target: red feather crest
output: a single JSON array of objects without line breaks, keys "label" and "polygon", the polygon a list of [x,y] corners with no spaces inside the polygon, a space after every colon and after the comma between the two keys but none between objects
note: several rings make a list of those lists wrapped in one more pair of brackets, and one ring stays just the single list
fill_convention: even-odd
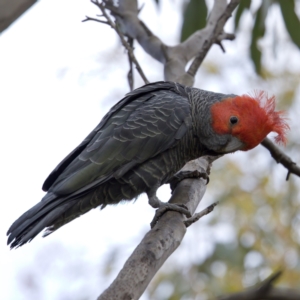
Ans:
[{"label": "red feather crest", "polygon": [[275,111],[275,96],[268,97],[268,96],[267,92],[258,90],[254,90],[252,98],[250,93],[249,95],[243,95],[244,97],[250,97],[258,102],[261,108],[263,108],[266,114],[268,119],[267,122],[271,129],[271,131],[275,132],[278,134],[275,138],[275,142],[278,143],[283,144],[285,145],[287,140],[286,137],[287,130],[289,130],[289,126],[287,123],[287,119],[285,116],[285,112],[283,111]]}]

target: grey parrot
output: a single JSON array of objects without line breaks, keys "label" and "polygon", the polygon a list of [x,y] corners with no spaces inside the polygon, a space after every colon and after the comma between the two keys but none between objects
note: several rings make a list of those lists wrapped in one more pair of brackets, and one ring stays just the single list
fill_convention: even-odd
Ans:
[{"label": "grey parrot", "polygon": [[93,208],[99,207],[103,208],[107,205],[134,199],[144,192],[148,195],[150,205],[157,209],[166,205],[157,198],[156,191],[162,185],[169,182],[175,174],[189,161],[205,155],[217,155],[242,150],[249,150],[261,142],[270,131],[278,132],[278,141],[283,141],[287,126],[280,113],[261,104],[261,100],[245,95],[241,96],[221,94],[184,86],[174,82],[158,82],[146,85],[131,92],[110,109],[98,125],[52,172],[45,181],[42,188],[46,193],[42,200],[18,218],[8,230],[8,242],[11,248],[18,247],[30,241],[46,227],[45,235],[49,234]]}]

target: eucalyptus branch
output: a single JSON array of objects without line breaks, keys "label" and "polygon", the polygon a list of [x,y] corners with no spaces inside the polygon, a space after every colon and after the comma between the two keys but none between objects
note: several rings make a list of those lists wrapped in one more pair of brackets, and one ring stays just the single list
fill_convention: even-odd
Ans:
[{"label": "eucalyptus branch", "polygon": [[205,209],[198,213],[196,213],[190,218],[184,221],[185,226],[188,227],[199,220],[199,219],[213,211],[215,207],[216,206],[220,203],[218,202],[216,202],[207,207]]},{"label": "eucalyptus branch", "polygon": [[[236,35],[224,32],[224,25],[231,16],[233,11],[241,0],[231,0],[229,4],[225,1],[215,1],[207,23],[206,27],[197,31],[193,34],[184,42],[172,47],[165,44],[138,18],[139,11],[136,0],[119,0],[119,6],[114,6],[111,2],[107,0],[103,3],[96,0],[92,0],[92,3],[99,7],[107,21],[116,31],[119,35],[123,44],[132,58],[133,51],[124,38],[123,32],[129,37],[138,41],[145,51],[157,60],[164,64],[164,74],[165,80],[175,81],[189,86],[193,85],[195,75],[209,50],[214,43],[220,46],[223,52],[225,51],[221,41],[225,40],[233,40]],[[104,9],[108,9],[120,25],[122,29],[122,32],[109,17]],[[186,65],[194,56],[195,58],[187,72],[185,71]],[[140,73],[146,83],[147,79]],[[138,64],[136,69],[141,70]],[[136,59],[131,59],[135,63]]]},{"label": "eucalyptus branch", "polygon": [[82,22],[93,21],[109,25],[110,24],[106,21],[103,21],[99,19],[90,17],[88,16],[86,16],[86,19],[82,20]]},{"label": "eucalyptus branch", "polygon": [[218,297],[217,300],[296,300],[300,299],[300,292],[299,290],[284,288],[275,288],[273,285],[277,279],[281,276],[282,272],[278,271],[257,286],[250,288],[242,292],[237,293],[225,296]]},{"label": "eucalyptus branch", "polygon": [[232,34],[228,34],[224,33],[223,28],[228,19],[231,17],[232,13],[237,6],[241,0],[231,0],[224,10],[220,14],[220,9],[217,7],[223,4],[221,3],[226,3],[226,1],[215,1],[214,5],[213,10],[208,20],[207,24],[213,24],[210,31],[207,35],[207,37],[204,42],[198,54],[195,58],[190,67],[187,73],[193,77],[194,77],[196,73],[203,61],[211,46],[215,43],[219,44],[222,50],[224,51],[221,41],[224,39],[232,40],[236,37]]},{"label": "eucalyptus branch", "polygon": [[[112,283],[98,298],[98,300],[108,300],[139,299],[154,276],[159,269],[167,259],[177,248],[180,244],[186,232],[186,228],[183,215],[177,212],[169,211],[162,216],[152,229],[148,232],[140,243],[133,252],[126,262],[116,278]],[[201,178],[197,180],[191,179],[185,179],[179,182],[175,189],[169,202],[174,203],[184,203],[191,213],[194,213],[206,190],[206,179]],[[200,169],[204,172],[209,173],[210,165],[207,159],[202,158],[193,161],[184,167],[185,171],[190,167],[191,170]]]},{"label": "eucalyptus branch", "polygon": [[[119,35],[122,44],[125,48],[126,49],[131,61],[134,63],[138,72],[142,78],[145,84],[148,84],[149,82],[144,73],[133,52],[133,50],[129,43],[127,42],[125,37],[117,25],[109,16],[106,11],[106,5],[102,4],[104,3],[97,0],[91,0],[91,2],[97,6],[101,11],[103,16],[107,20],[106,24],[110,25],[117,33]],[[99,22],[104,23],[106,22],[100,20],[88,17],[87,16],[85,20],[82,21],[90,21],[90,20]],[[108,8],[112,10],[112,6],[108,4]]]},{"label": "eucalyptus branch", "polygon": [[[200,65],[213,43],[218,44],[224,52],[224,48],[221,43],[224,39],[231,40],[235,38],[234,34],[225,33],[223,30],[224,25],[239,2],[238,0],[232,0],[227,6],[227,1],[216,1],[211,13],[209,20],[205,28],[194,33],[185,41],[175,46],[168,46],[148,28],[146,24],[139,20],[138,15],[139,11],[136,0],[119,0],[119,6],[114,6],[110,5],[106,7],[116,19],[125,34],[130,37],[137,40],[144,50],[150,55],[164,65],[164,76],[165,80],[175,81],[188,86],[193,86],[195,74]],[[188,62],[200,52],[200,55],[191,68],[187,73],[185,69]]]},{"label": "eucalyptus branch", "polygon": [[282,272],[278,271],[272,275],[260,284],[257,286],[248,289],[248,290],[241,292],[225,296],[218,297],[218,300],[249,300],[253,299],[258,300],[262,298],[265,299],[266,296],[273,286],[273,283],[281,276]]},{"label": "eucalyptus branch", "polygon": [[[128,53],[129,69],[127,76],[128,81],[130,90],[131,92],[134,88],[134,84],[133,67],[133,62],[130,55]],[[129,37],[128,40],[129,46],[130,44],[131,49],[133,49],[133,45],[134,41],[133,39]]]},{"label": "eucalyptus branch", "polygon": [[300,168],[296,163],[292,161],[292,159],[279,149],[270,139],[266,138],[260,144],[264,146],[264,147],[268,149],[271,155],[277,163],[279,163],[283,165],[288,171],[286,178],[286,180],[288,180],[291,173],[300,176]]},{"label": "eucalyptus branch", "polygon": [[[231,40],[235,38],[234,34],[225,33],[223,27],[240,1],[236,0],[231,0],[229,4],[225,1],[216,0],[205,28],[194,33],[184,42],[172,47],[165,45],[138,17],[139,11],[136,0],[119,0],[118,6],[114,6],[110,1],[99,2],[98,0],[92,0],[92,3],[99,7],[108,24],[115,29],[134,64],[137,65],[132,49],[125,39],[124,35],[138,42],[147,53],[164,65],[164,75],[165,79],[192,86],[194,81],[195,74],[209,50],[214,43],[219,45],[224,52],[222,41],[226,39]],[[213,204],[187,221],[180,213],[171,211],[165,213],[143,239],[126,262],[124,266],[112,284],[99,296],[98,300],[115,299],[138,299],[142,294],[156,273],[165,261],[176,249],[180,244],[186,232],[186,227],[206,214],[212,211],[216,204]],[[169,202],[179,204],[184,204],[190,212],[194,213],[206,190],[206,180],[183,179],[176,187]],[[209,173],[210,165],[216,158],[205,157],[185,164],[183,170],[200,170]],[[195,58],[189,71],[185,71],[186,65],[194,56]],[[107,10],[116,18],[116,23],[112,21],[108,15]]]}]

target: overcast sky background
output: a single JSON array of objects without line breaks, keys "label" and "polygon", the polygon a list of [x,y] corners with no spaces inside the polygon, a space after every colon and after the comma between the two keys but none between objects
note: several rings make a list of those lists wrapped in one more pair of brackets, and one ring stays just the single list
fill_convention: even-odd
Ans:
[{"label": "overcast sky background", "polygon": [[[100,12],[89,1],[53,0],[44,0],[37,3],[0,36],[0,88],[2,156],[1,173],[0,251],[0,299],[74,299],[73,295],[95,299],[106,286],[149,228],[154,211],[147,203],[146,197],[142,196],[136,202],[106,208],[100,212],[96,209],[64,227],[45,239],[38,236],[29,244],[11,252],[6,245],[6,231],[12,222],[41,199],[43,195],[41,188],[44,180],[52,170],[98,123],[107,110],[129,90],[126,78],[128,70],[127,57],[114,32],[107,26],[93,22],[80,23],[86,15],[94,16]],[[216,92],[245,93],[255,89],[266,89],[265,84],[260,82],[254,73],[252,64],[247,58],[248,40],[239,36],[235,42],[224,42],[227,52],[225,56],[216,45],[208,56],[223,70],[217,79],[202,68],[195,86]],[[181,17],[179,13],[180,1],[163,0],[159,11],[152,1],[148,1],[140,15],[150,29],[168,44],[175,44],[178,39]],[[188,244],[196,238],[198,243],[189,248],[183,247],[177,250],[177,257],[184,257],[183,262],[196,260],[208,254],[211,247],[205,232],[199,237],[191,230],[187,235],[184,243]],[[162,80],[162,66],[147,55],[137,46],[136,54],[147,76],[150,81]],[[108,278],[101,275],[99,265],[122,244],[122,256],[115,256],[115,269]],[[232,228],[224,226],[215,230],[214,239],[230,242],[234,237]],[[294,62],[289,68],[299,68],[299,54],[292,46],[286,45],[285,51]],[[276,68],[286,67],[287,57],[277,57]],[[161,188],[159,196],[167,201],[169,195],[169,187]],[[212,202],[212,198],[208,192],[199,210]],[[246,153],[237,153],[235,159],[244,159]],[[279,167],[278,176],[280,180],[286,175]],[[143,84],[137,74],[135,88]],[[246,28],[251,16],[243,21]],[[275,62],[270,58],[267,63],[271,65]],[[278,24],[278,32],[282,34],[282,29]],[[252,86],[245,79],[250,77]],[[86,269],[80,269],[83,262]],[[295,122],[292,117],[291,127]],[[228,29],[233,29],[229,23]],[[267,38],[264,43],[270,43]],[[203,227],[207,221],[203,220]]]}]

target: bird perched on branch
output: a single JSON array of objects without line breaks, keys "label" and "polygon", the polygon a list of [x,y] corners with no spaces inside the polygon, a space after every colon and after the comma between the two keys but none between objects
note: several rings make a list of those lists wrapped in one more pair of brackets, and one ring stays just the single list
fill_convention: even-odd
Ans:
[{"label": "bird perched on branch", "polygon": [[99,124],[53,171],[44,182],[43,189],[47,193],[40,202],[26,212],[12,224],[8,231],[8,243],[12,247],[18,247],[30,241],[46,227],[45,236],[95,207],[119,203],[123,200],[134,199],[143,192],[147,193],[150,205],[157,209],[169,204],[173,210],[183,210],[175,204],[162,203],[156,196],[156,191],[161,185],[170,181],[173,175],[177,172],[189,161],[205,155],[219,155],[241,150],[246,151],[256,146],[271,132],[277,132],[275,142],[286,143],[285,133],[288,127],[281,111],[275,111],[274,97],[270,98],[263,92],[258,92],[252,97],[248,95],[237,96],[215,93],[185,86],[171,82],[156,82],[137,89],[129,93],[106,114]]}]

